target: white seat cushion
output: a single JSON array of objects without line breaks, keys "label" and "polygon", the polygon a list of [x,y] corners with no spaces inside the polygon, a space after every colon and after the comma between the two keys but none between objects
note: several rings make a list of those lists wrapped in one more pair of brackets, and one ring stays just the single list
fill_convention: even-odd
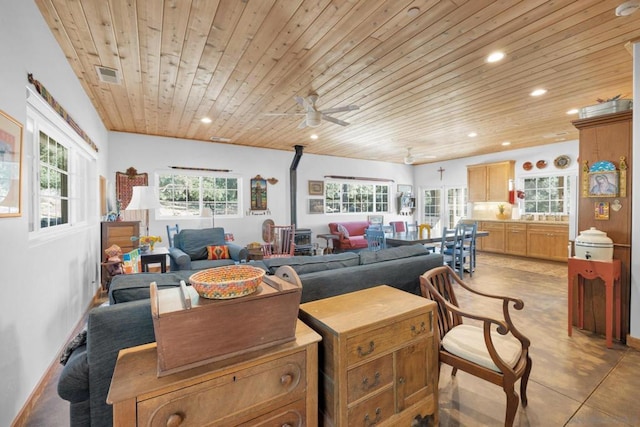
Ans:
[{"label": "white seat cushion", "polygon": [[[455,327],[448,332],[442,340],[442,346],[448,352],[457,356],[498,372],[502,372],[495,364],[491,358],[485,344],[483,329],[477,326],[461,324]],[[495,347],[498,353],[508,366],[514,366],[520,357],[521,351],[521,346],[519,341],[511,335],[500,335],[497,331],[492,331],[492,339]]]}]

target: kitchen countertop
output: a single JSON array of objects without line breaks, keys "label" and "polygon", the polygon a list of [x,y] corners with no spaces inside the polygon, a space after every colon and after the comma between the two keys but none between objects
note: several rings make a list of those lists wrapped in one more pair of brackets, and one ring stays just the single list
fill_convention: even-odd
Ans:
[{"label": "kitchen countertop", "polygon": [[552,225],[560,225],[560,226],[564,225],[568,226],[570,222],[566,221],[558,221],[536,220],[512,219],[478,219],[472,218],[468,221],[488,222],[509,223],[537,224]]}]

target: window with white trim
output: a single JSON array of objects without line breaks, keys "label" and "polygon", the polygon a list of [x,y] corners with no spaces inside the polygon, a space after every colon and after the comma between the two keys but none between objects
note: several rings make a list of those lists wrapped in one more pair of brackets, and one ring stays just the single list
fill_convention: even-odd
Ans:
[{"label": "window with white trim", "polygon": [[524,212],[528,214],[547,214],[566,215],[570,214],[570,195],[571,191],[570,184],[570,180],[568,175],[551,175],[547,176],[539,176],[523,179],[525,196],[524,203]]},{"label": "window with white trim", "polygon": [[28,200],[29,231],[37,235],[41,233],[52,233],[56,230],[61,230],[73,225],[88,224],[95,215],[94,221],[98,221],[98,206],[97,153],[91,150],[86,142],[47,104],[37,94],[29,92],[27,108],[27,123],[25,137],[25,172],[31,176]]},{"label": "window with white trim", "polygon": [[350,181],[346,182],[334,181],[327,181],[325,184],[325,212],[329,214],[334,213],[385,213],[389,212],[390,206],[390,183],[372,183],[360,181]]},{"label": "window with white trim", "polygon": [[210,209],[215,217],[237,217],[242,213],[239,194],[241,183],[240,178],[214,174],[199,175],[164,173],[158,175],[159,198],[162,206],[159,210],[160,216],[171,217],[198,217],[206,215],[205,210]]}]

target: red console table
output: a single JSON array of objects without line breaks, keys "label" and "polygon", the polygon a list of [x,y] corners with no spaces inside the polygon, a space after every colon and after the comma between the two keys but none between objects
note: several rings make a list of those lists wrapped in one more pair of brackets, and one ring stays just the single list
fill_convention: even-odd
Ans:
[{"label": "red console table", "polygon": [[573,305],[572,301],[573,297],[574,279],[578,275],[578,327],[584,328],[584,279],[592,279],[599,278],[604,281],[605,289],[605,304],[606,344],[608,348],[612,348],[614,293],[615,293],[615,311],[616,315],[615,328],[616,339],[620,340],[621,295],[620,287],[621,267],[621,261],[618,259],[613,259],[609,261],[598,261],[576,258],[568,258],[568,335],[572,336]]}]

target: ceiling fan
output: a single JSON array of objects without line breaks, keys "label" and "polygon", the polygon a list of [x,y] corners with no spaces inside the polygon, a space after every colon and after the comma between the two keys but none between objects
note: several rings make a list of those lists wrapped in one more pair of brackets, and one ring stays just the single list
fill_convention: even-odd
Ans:
[{"label": "ceiling fan", "polygon": [[300,129],[307,127],[317,127],[325,120],[342,126],[346,126],[350,123],[334,118],[328,114],[346,111],[358,110],[360,106],[354,105],[349,105],[341,107],[337,107],[321,110],[317,108],[316,103],[319,97],[313,93],[305,98],[298,96],[293,97],[297,103],[304,108],[306,112],[302,113],[270,113],[267,115],[304,115],[305,117],[298,127]]},{"label": "ceiling fan", "polygon": [[433,159],[437,157],[435,156],[430,156],[432,155],[424,156],[416,157],[416,156],[412,154],[412,147],[408,147],[406,155],[403,160],[405,164],[410,165],[414,163],[418,160],[421,159]]}]

